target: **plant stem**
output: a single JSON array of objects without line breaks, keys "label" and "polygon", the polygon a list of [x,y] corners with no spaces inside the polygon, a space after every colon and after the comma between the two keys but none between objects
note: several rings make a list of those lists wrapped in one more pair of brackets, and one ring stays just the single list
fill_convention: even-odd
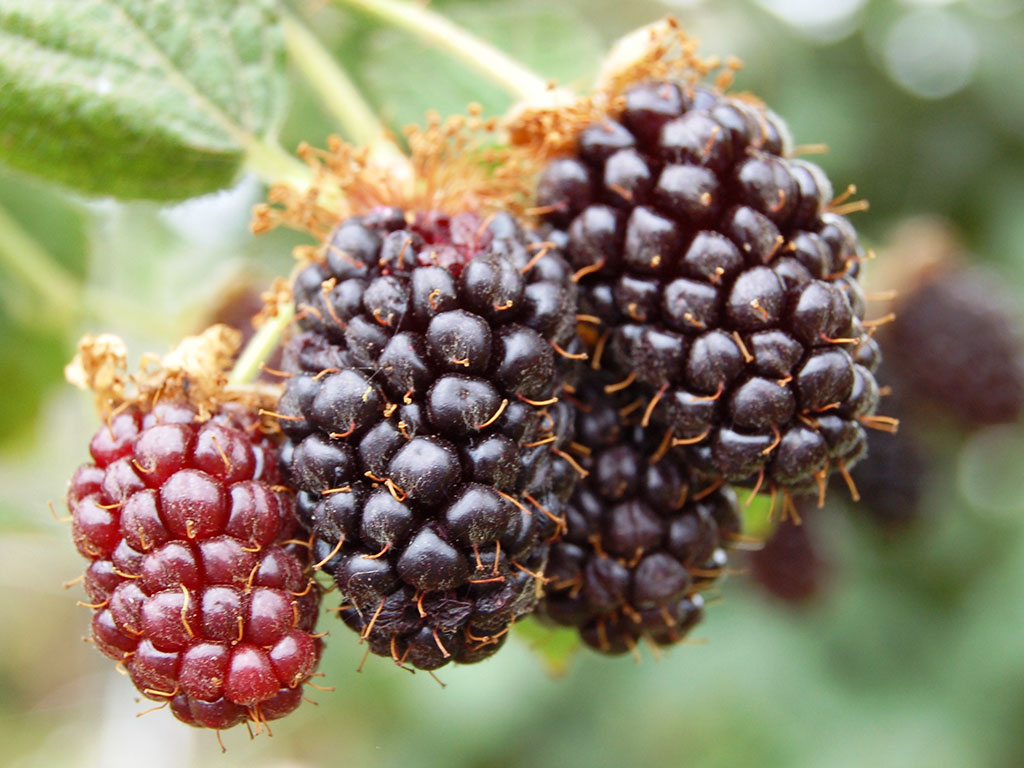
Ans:
[{"label": "plant stem", "polygon": [[277,314],[266,322],[250,340],[239,356],[228,378],[228,386],[246,384],[250,382],[258,375],[261,365],[267,360],[278,345],[282,333],[294,317],[294,304],[290,298],[279,303],[277,309]]},{"label": "plant stem", "polygon": [[78,281],[53,259],[52,255],[30,235],[11,214],[0,206],[0,265],[4,266],[22,283],[45,302],[45,308],[39,316],[48,318],[56,324],[61,324],[72,319],[80,309],[82,291]]},{"label": "plant stem", "polygon": [[415,3],[396,0],[334,0],[363,10],[393,25],[404,29],[440,47],[452,55],[461,59],[482,74],[488,77],[517,99],[529,99],[539,97],[547,91],[549,86],[547,81],[495,47],[430,9]]},{"label": "plant stem", "polygon": [[386,129],[351,79],[321,42],[298,17],[285,9],[281,10],[284,33],[285,45],[291,60],[318,95],[324,109],[338,122],[350,141],[355,144],[367,147],[378,156],[402,157],[401,151],[390,137]]},{"label": "plant stem", "polygon": [[296,157],[290,154],[272,140],[265,140],[252,137],[246,143],[245,168],[256,175],[266,184],[288,183],[300,191],[306,191],[312,183],[313,177],[312,170]]}]

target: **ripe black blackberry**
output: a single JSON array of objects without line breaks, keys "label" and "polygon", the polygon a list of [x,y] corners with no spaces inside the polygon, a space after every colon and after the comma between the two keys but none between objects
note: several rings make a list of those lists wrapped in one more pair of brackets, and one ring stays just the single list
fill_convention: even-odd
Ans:
[{"label": "ripe black blackberry", "polygon": [[534,609],[550,540],[562,526],[561,509],[574,484],[577,469],[562,448],[572,437],[572,417],[559,395],[577,357],[576,294],[568,264],[550,244],[523,230],[510,215],[407,215],[397,208],[381,208],[340,223],[325,243],[322,262],[311,263],[295,277],[294,295],[303,331],[287,344],[283,365],[289,376],[277,411],[288,438],[280,457],[297,491],[299,517],[314,539],[314,558],[335,578],[344,600],[341,618],[367,641],[373,652],[422,669],[478,661],[499,649],[513,620]]},{"label": "ripe black blackberry", "polygon": [[612,372],[644,405],[643,424],[659,423],[701,471],[737,483],[764,483],[789,491],[823,490],[827,473],[835,469],[845,472],[865,451],[864,425],[886,424],[873,418],[879,392],[873,374],[879,350],[865,331],[863,296],[856,279],[863,253],[853,228],[831,201],[832,189],[820,167],[791,157],[787,130],[777,115],[750,99],[728,96],[711,87],[659,80],[639,83],[625,91],[622,112],[593,122],[578,134],[574,155],[553,160],[540,176],[536,200],[553,231],[551,237],[566,246],[580,291],[580,310],[596,326],[588,335],[595,365]]},{"label": "ripe black blackberry", "polygon": [[874,432],[869,435],[868,448],[872,460],[859,463],[852,471],[851,475],[859,496],[859,503],[851,506],[852,514],[866,514],[873,522],[887,529],[896,529],[908,526],[920,518],[932,460],[931,453],[921,437],[927,426],[927,419],[919,408],[910,408],[914,400],[919,398],[911,383],[899,374],[893,363],[905,351],[890,344],[887,333],[882,342],[890,353],[879,371],[892,391],[885,399],[887,411],[900,420],[900,430],[896,433]]},{"label": "ripe black blackberry", "polygon": [[546,596],[538,611],[555,623],[578,627],[583,641],[602,653],[619,654],[634,650],[638,641],[645,638],[661,646],[679,642],[702,617],[704,603],[700,593],[722,573],[726,563],[723,544],[740,530],[735,493],[724,484],[699,477],[679,450],[660,446],[638,425],[624,425],[617,402],[598,387],[581,386],[574,448],[587,454],[581,461],[590,474],[580,482],[566,509],[567,529],[562,539],[552,545],[548,567]]},{"label": "ripe black blackberry", "polygon": [[242,409],[224,408],[201,424],[193,406],[171,401],[147,408],[131,405],[114,411],[90,442],[93,462],[77,469],[67,493],[75,545],[90,562],[83,583],[94,610],[91,639],[102,653],[120,662],[142,695],[167,704],[178,719],[195,726],[222,729],[250,720],[259,723],[284,716],[302,703],[302,688],[320,660],[321,640],[313,632],[319,608],[319,588],[305,573],[309,553],[288,543],[296,526],[292,495],[280,487],[275,445],[259,433],[257,417]]},{"label": "ripe black blackberry", "polygon": [[906,383],[906,388],[933,401],[937,405],[973,426],[1017,422],[1024,414],[1024,346],[1013,310],[1013,298],[981,268],[955,268],[943,267],[929,275],[898,302],[895,322],[886,330],[885,343],[891,351],[894,370]]}]

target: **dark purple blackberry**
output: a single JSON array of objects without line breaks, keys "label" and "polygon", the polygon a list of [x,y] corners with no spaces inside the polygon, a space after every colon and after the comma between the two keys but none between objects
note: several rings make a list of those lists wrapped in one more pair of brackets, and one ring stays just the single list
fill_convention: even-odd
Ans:
[{"label": "dark purple blackberry", "polygon": [[547,591],[539,612],[555,623],[578,627],[583,640],[598,651],[615,655],[633,650],[642,638],[663,646],[680,641],[702,616],[703,602],[700,592],[714,582],[725,567],[724,541],[738,532],[738,513],[734,492],[720,482],[699,477],[680,450],[658,445],[638,424],[626,425],[622,414],[631,408],[590,383],[577,393],[580,403],[576,426],[578,444],[574,444],[589,475],[579,483],[566,509],[567,529],[562,539],[552,545],[547,572]]},{"label": "dark purple blackberry", "polygon": [[896,319],[886,331],[884,343],[892,352],[894,369],[912,391],[933,401],[935,405],[954,414],[972,426],[1019,421],[1024,413],[1024,345],[1013,309],[1013,298],[982,268],[947,268],[933,274],[906,295],[896,306]]},{"label": "dark purple blackberry", "polygon": [[93,462],[78,468],[67,491],[74,539],[79,552],[91,561],[83,582],[93,610],[92,641],[102,653],[120,662],[139,691],[148,698],[167,703],[177,718],[193,726],[223,729],[248,720],[259,722],[284,716],[302,702],[302,685],[315,670],[321,650],[320,636],[313,634],[321,591],[307,573],[308,553],[291,543],[295,527],[293,497],[281,488],[275,446],[260,434],[256,417],[241,409],[225,408],[200,424],[194,407],[163,401],[147,411],[133,406],[116,410],[89,444]]},{"label": "dark purple blackberry", "polygon": [[[557,159],[541,173],[537,192],[550,227],[562,233],[578,281],[581,313],[599,319],[600,327],[587,331],[594,364],[609,372],[643,402],[645,426],[654,423],[708,472],[732,483],[757,484],[804,492],[823,486],[828,472],[852,465],[864,450],[864,425],[872,425],[877,391],[872,372],[878,357],[863,325],[864,305],[855,277],[863,254],[848,220],[829,209],[832,189],[819,167],[790,157],[786,129],[777,116],[759,104],[702,86],[647,81],[626,90],[623,112],[592,123],[578,135],[577,156]],[[843,422],[838,430],[821,426],[825,415]]]},{"label": "dark purple blackberry", "polygon": [[524,231],[511,217],[420,215],[408,218],[393,208],[343,222],[325,245],[325,260],[305,267],[293,283],[302,331],[287,344],[283,365],[290,374],[277,411],[288,439],[280,458],[297,489],[299,517],[314,539],[314,559],[335,578],[343,597],[342,620],[364,637],[372,651],[417,668],[434,669],[451,661],[472,663],[498,650],[512,621],[534,609],[550,540],[563,528],[562,507],[574,487],[576,469],[562,449],[572,438],[572,413],[558,398],[581,354],[575,333],[576,295],[570,268],[552,244]]},{"label": "dark purple blackberry", "polygon": [[750,555],[750,572],[752,581],[772,596],[784,602],[796,605],[806,604],[822,594],[829,576],[828,564],[821,551],[821,545],[816,534],[816,525],[811,500],[803,499],[796,502],[798,508],[802,507],[802,522],[798,523],[788,520],[780,522],[763,547]]},{"label": "dark purple blackberry", "polygon": [[900,420],[900,430],[895,434],[876,432],[869,435],[868,447],[872,460],[858,464],[850,474],[860,497],[859,503],[850,507],[853,514],[867,514],[872,521],[887,529],[897,529],[909,526],[921,517],[932,455],[922,438],[922,432],[927,428],[923,410],[910,407],[916,394],[909,382],[897,373],[893,360],[903,352],[887,343],[887,348],[893,352],[879,371],[893,390],[885,400],[887,411]]}]

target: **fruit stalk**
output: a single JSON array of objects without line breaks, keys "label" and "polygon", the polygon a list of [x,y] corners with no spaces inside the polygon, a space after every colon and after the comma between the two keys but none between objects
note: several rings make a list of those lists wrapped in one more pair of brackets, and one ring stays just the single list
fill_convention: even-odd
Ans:
[{"label": "fruit stalk", "polygon": [[477,71],[491,79],[516,99],[531,100],[549,91],[549,82],[506,54],[440,15],[421,5],[393,0],[335,0],[369,13],[388,23],[412,33],[462,60]]},{"label": "fruit stalk", "polygon": [[323,107],[339,124],[349,140],[354,144],[368,148],[378,156],[391,157],[401,157],[401,152],[391,139],[388,132],[351,79],[308,27],[294,14],[283,11],[282,16],[285,44],[289,57],[320,98]]},{"label": "fruit stalk", "polygon": [[314,179],[311,169],[274,142],[250,136],[245,139],[245,157],[243,165],[244,169],[254,174],[266,185],[287,184],[301,191],[307,190]]},{"label": "fruit stalk", "polygon": [[269,357],[277,346],[284,330],[293,319],[295,311],[292,299],[288,296],[278,302],[276,314],[266,322],[250,340],[239,356],[228,378],[228,386],[237,386],[249,383],[258,375],[261,366]]}]

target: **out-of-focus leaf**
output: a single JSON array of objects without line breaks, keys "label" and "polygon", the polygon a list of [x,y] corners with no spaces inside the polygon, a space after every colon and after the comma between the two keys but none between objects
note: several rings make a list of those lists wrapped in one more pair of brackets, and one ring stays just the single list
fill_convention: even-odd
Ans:
[{"label": "out-of-focus leaf", "polygon": [[24,436],[39,414],[41,406],[52,388],[62,381],[62,371],[71,351],[65,341],[53,333],[17,324],[6,312],[0,311],[0,338],[4,339],[0,347],[0,379],[3,383],[3,406],[0,410],[0,452]]},{"label": "out-of-focus leaf", "polygon": [[[96,313],[99,321],[97,330],[114,332],[127,337],[129,348],[162,353],[179,338],[194,329],[196,318],[211,301],[209,292],[223,284],[222,279],[232,268],[238,257],[238,241],[245,237],[244,220],[230,215],[237,192],[233,190],[211,199],[186,203],[216,208],[216,201],[225,201],[223,223],[211,229],[211,242],[205,243],[192,239],[175,222],[175,209],[160,208],[150,203],[141,202],[122,204],[99,203],[94,206],[95,218],[91,233],[92,256],[89,279],[90,287],[108,303]],[[205,215],[199,210],[194,210],[195,219]]]},{"label": "out-of-focus leaf", "polygon": [[84,277],[87,259],[87,216],[82,205],[62,194],[50,185],[0,167],[0,207],[6,210],[38,244],[51,255],[54,261],[75,277]]},{"label": "out-of-focus leaf", "polygon": [[575,629],[567,627],[553,627],[541,623],[531,617],[527,618],[515,624],[515,631],[520,640],[525,641],[537,656],[548,673],[554,677],[562,677],[568,672],[570,665],[581,645],[579,634]]},{"label": "out-of-focus leaf", "polygon": [[282,42],[273,2],[265,0],[3,0],[0,15],[0,159],[16,167],[51,178],[87,193],[175,200],[226,186],[238,170],[250,142],[274,130],[283,104]]},{"label": "out-of-focus leaf", "polygon": [[972,435],[959,457],[958,478],[960,491],[973,506],[991,516],[1009,521],[1019,520],[1024,513],[1024,474],[1019,470],[1024,464],[1024,432],[1017,423],[982,430]]},{"label": "out-of-focus leaf", "polygon": [[[349,33],[337,51],[344,65],[364,88],[367,95],[388,122],[397,127],[412,123],[421,123],[426,112],[432,108],[443,114],[462,113],[470,102],[479,102],[489,114],[501,113],[511,105],[511,98],[485,78],[468,69],[465,64],[402,31],[378,28],[370,19],[353,18]],[[591,79],[604,52],[605,44],[580,9],[538,0],[527,0],[513,4],[492,2],[444,3],[443,14],[545,77],[573,85]]]},{"label": "out-of-focus leaf", "polygon": [[777,525],[782,504],[773,503],[772,497],[767,494],[759,494],[747,503],[745,496],[741,496],[740,512],[742,517],[742,531],[744,535],[766,541],[774,531]]}]

